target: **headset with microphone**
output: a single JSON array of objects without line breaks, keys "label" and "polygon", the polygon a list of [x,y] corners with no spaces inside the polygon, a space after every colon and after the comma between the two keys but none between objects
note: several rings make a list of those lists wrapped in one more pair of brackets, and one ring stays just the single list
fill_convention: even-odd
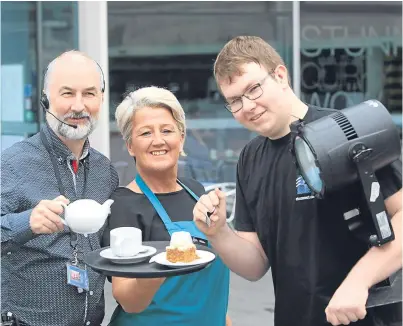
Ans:
[{"label": "headset with microphone", "polygon": [[48,113],[54,117],[55,119],[64,124],[75,129],[77,129],[77,125],[70,124],[65,122],[60,119],[55,115],[51,112],[49,110],[49,102],[47,98],[46,94],[43,94],[40,100],[41,107],[42,107],[46,114],[47,113]]},{"label": "headset with microphone", "polygon": [[[65,122],[61,120],[55,115],[51,112],[49,110],[49,101],[45,93],[43,92],[40,100],[40,104],[45,113],[48,113],[54,117],[55,119],[64,124],[75,129],[77,129],[77,125],[70,124]],[[102,82],[101,88],[101,92],[104,93],[105,89],[105,80],[103,71],[100,65],[94,59],[94,61],[97,65],[99,68],[101,74]],[[44,74],[45,78],[47,74],[49,67],[50,66],[48,66]]]}]

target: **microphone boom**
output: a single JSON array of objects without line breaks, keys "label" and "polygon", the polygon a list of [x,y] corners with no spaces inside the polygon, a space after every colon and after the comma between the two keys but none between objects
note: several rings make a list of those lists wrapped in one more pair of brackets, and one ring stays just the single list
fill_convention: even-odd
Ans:
[{"label": "microphone boom", "polygon": [[55,119],[64,124],[75,129],[77,129],[77,125],[75,125],[69,124],[63,121],[58,118],[46,108],[42,101],[40,102],[41,106],[45,112],[46,113],[48,113],[54,117]]}]

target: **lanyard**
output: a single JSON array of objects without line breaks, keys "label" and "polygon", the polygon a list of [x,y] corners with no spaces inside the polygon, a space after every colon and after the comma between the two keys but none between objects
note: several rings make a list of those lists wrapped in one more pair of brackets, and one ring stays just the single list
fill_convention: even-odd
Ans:
[{"label": "lanyard", "polygon": [[[141,190],[144,194],[149,200],[168,229],[175,229],[174,223],[170,219],[168,214],[164,208],[155,194],[151,190],[143,180],[139,174],[137,174],[135,179],[137,184]],[[178,179],[177,178],[177,183],[180,184],[197,202],[200,198],[191,190]]]},{"label": "lanyard", "polygon": [[[46,149],[49,154],[53,167],[54,173],[56,177],[60,194],[64,196],[66,196],[65,189],[61,180],[61,178],[57,162],[56,161],[55,156],[43,131],[41,130],[40,134],[42,142]],[[76,251],[78,239],[77,234],[73,232],[70,229],[70,244],[74,251]],[[87,169],[86,162],[84,162],[84,184],[82,193],[80,197],[78,198],[84,198],[85,192],[86,194],[87,182]]]}]

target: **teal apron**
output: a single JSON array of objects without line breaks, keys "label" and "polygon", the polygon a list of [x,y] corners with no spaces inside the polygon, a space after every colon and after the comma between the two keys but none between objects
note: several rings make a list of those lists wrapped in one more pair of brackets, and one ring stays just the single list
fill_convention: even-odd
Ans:
[{"label": "teal apron", "polygon": [[[218,256],[211,265],[201,271],[181,276],[168,277],[156,293],[149,306],[143,312],[136,314],[126,313],[119,305],[113,314],[110,326],[157,326],[161,325],[168,326],[225,326],[229,292],[229,270]],[[136,183],[144,194],[149,200],[160,217],[170,235],[177,231],[187,231],[194,237],[208,242],[205,235],[198,229],[193,221],[172,222],[159,200],[137,173]],[[197,202],[200,198],[181,182],[177,181]]]}]

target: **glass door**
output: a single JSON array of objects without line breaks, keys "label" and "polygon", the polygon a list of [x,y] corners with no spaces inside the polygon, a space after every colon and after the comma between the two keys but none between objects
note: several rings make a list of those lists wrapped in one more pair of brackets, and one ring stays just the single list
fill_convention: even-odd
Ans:
[{"label": "glass door", "polygon": [[36,69],[37,55],[36,47],[37,45],[37,7],[36,2],[2,2],[1,5],[1,151],[16,142],[23,139],[31,134],[36,133],[38,129],[36,104],[37,84],[37,73]]}]

